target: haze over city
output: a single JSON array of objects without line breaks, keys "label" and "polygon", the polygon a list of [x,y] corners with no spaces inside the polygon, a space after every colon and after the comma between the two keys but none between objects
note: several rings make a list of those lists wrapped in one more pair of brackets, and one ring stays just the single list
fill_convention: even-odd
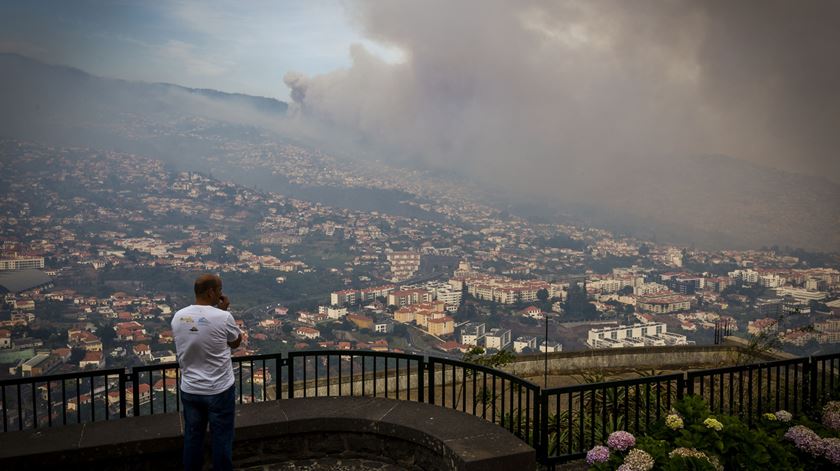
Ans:
[{"label": "haze over city", "polygon": [[[168,412],[167,404],[181,404],[173,315],[199,302],[193,280],[222,281],[228,314],[242,337],[225,348],[237,375],[238,405],[322,395],[343,396],[343,386],[370,386],[374,397],[402,384],[406,401],[437,403],[502,425],[545,466],[582,458],[623,421],[630,430],[628,401],[609,427],[582,412],[610,406],[589,383],[608,384],[617,405],[619,388],[636,402],[636,433],[641,406],[651,412],[653,397],[638,390],[656,384],[656,417],[695,392],[713,408],[715,386],[722,415],[725,367],[732,415],[736,383],[757,372],[756,390],[770,391],[772,367],[776,396],[758,396],[736,420],[782,421],[790,411],[761,409],[793,391],[803,410],[830,396],[840,360],[840,54],[840,3],[833,1],[509,1],[495,0],[191,1],[35,1],[0,3],[0,389],[4,431],[51,427],[72,412],[118,418]],[[501,396],[478,384],[479,372],[504,381]],[[707,452],[707,465],[736,462],[725,453]],[[513,409],[513,387],[526,394],[527,411]],[[419,455],[387,462],[417,470]],[[71,399],[53,400],[73,380]]]}]

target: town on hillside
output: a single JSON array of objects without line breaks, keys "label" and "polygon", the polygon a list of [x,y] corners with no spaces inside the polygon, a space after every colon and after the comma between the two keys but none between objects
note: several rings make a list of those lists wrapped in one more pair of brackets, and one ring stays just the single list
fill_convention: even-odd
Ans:
[{"label": "town on hillside", "polygon": [[795,354],[825,353],[840,350],[840,261],[837,256],[784,247],[713,251],[637,239],[588,226],[545,223],[520,217],[471,197],[460,187],[414,171],[397,172],[372,164],[351,165],[293,145],[241,144],[229,152],[244,167],[270,169],[301,185],[329,185],[342,190],[399,192],[405,199],[392,211],[343,207],[243,186],[212,175],[178,171],[160,161],[129,154],[85,148],[62,148],[6,139],[0,145],[9,159],[1,160],[0,231],[0,378],[172,362],[176,356],[169,322],[174,312],[192,302],[192,279],[201,272],[219,273],[232,300],[231,310],[244,333],[243,345],[234,355],[317,349],[392,351],[459,357],[474,348],[523,354],[656,345],[713,345],[723,328],[731,338],[767,340],[769,347]]}]

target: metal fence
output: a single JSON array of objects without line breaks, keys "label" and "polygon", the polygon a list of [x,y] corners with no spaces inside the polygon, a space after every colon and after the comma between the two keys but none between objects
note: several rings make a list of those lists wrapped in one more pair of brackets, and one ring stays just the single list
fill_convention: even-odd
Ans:
[{"label": "metal fence", "polygon": [[[498,369],[450,359],[391,352],[320,350],[234,357],[233,362],[237,400],[240,404],[291,398],[365,396],[428,403],[470,414],[501,426],[535,448],[540,462],[549,466],[583,456],[594,445],[604,441],[610,432],[623,429],[640,435],[670,411],[672,404],[688,393],[703,397],[714,412],[737,415],[751,423],[764,412],[782,409],[797,413],[815,408],[840,389],[840,354],[808,357],[623,380],[545,389],[531,382]],[[3,432],[180,411],[180,371],[176,362],[123,369],[112,369],[0,380]]]},{"label": "metal fence", "polygon": [[681,398],[684,390],[684,378],[682,373],[625,380],[583,384],[542,390],[542,422],[546,424],[542,431],[544,447],[541,451],[544,463],[558,462],[583,456],[596,444],[606,441],[608,434],[619,429],[641,434],[670,410],[672,404]]}]

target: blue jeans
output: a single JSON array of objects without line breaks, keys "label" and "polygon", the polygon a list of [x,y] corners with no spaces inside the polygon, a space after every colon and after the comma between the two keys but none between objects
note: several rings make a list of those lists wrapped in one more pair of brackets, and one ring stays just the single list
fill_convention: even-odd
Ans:
[{"label": "blue jeans", "polygon": [[213,395],[200,395],[188,393],[181,391],[181,399],[183,406],[184,430],[184,447],[183,456],[184,466],[187,471],[202,470],[204,454],[204,437],[209,421],[212,444],[212,458],[214,471],[232,470],[232,449],[234,434],[235,396],[235,387],[231,386],[227,391]]}]

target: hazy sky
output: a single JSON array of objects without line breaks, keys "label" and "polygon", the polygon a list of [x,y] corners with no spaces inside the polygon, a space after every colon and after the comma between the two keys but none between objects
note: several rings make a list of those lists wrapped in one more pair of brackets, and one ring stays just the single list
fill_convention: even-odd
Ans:
[{"label": "hazy sky", "polygon": [[0,1],[0,52],[15,52],[52,63],[74,66],[97,75],[155,82],[161,81],[193,86],[288,99],[288,89],[282,82],[282,75],[291,69],[310,74],[322,73],[350,65],[349,47],[354,43],[362,43],[382,56],[393,60],[395,53],[364,39],[353,26],[341,2],[321,0],[258,0],[138,1],[116,0],[35,0],[13,1]]},{"label": "hazy sky", "polygon": [[453,162],[497,178],[508,173],[535,175],[525,186],[548,187],[554,183],[552,172],[565,171],[571,165],[599,176],[619,163],[655,156],[721,154],[840,181],[840,0],[637,0],[554,1],[452,0],[241,1],[237,0],[156,1],[25,1],[0,3],[0,51],[14,51],[50,62],[75,66],[98,75],[179,84],[290,99],[306,114],[355,134],[389,152],[446,166]]}]

